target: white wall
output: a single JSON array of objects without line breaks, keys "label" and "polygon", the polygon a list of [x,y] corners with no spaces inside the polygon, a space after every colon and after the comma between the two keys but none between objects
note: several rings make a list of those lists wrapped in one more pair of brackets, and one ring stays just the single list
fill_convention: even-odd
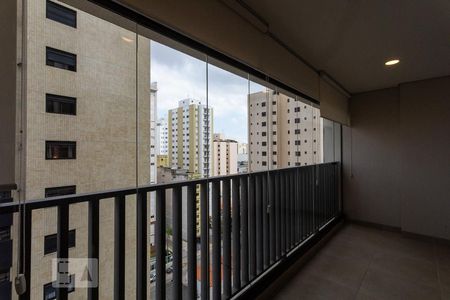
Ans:
[{"label": "white wall", "polygon": [[450,239],[450,77],[401,84],[400,87],[359,94],[351,98],[350,105],[352,128],[344,128],[344,209],[349,218],[369,222],[398,227],[405,231],[442,238]]}]

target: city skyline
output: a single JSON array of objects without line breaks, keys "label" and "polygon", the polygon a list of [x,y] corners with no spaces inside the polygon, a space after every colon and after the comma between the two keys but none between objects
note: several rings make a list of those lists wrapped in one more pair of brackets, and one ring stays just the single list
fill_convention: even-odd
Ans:
[{"label": "city skyline", "polygon": [[[151,80],[158,83],[158,106],[157,111],[158,119],[163,118],[167,119],[167,112],[177,106],[179,100],[193,98],[210,107],[214,107],[215,112],[214,119],[215,131],[221,133],[242,143],[248,143],[247,112],[248,80],[239,76],[221,69],[215,66],[171,48],[151,40]],[[258,86],[258,90],[264,87],[252,82],[252,86]],[[208,83],[208,103],[207,103],[206,87]],[[208,82],[206,76],[206,67],[208,67]]]}]

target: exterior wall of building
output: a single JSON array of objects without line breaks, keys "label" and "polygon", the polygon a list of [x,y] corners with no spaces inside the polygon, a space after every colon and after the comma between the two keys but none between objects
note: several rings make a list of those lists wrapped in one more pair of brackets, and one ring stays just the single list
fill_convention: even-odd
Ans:
[{"label": "exterior wall of building", "polygon": [[235,174],[238,172],[237,154],[238,152],[238,142],[231,140],[217,139],[221,136],[215,136],[216,139],[214,140],[213,145],[214,161],[213,166],[213,176],[217,176]]},{"label": "exterior wall of building", "polygon": [[[193,174],[197,174],[202,177],[212,174],[209,168],[213,160],[212,156],[208,154],[212,152],[211,134],[212,132],[212,108],[209,109],[198,101],[191,99],[180,100],[178,108],[169,110],[168,117],[168,132],[169,164],[172,169],[186,169]],[[209,119],[206,118],[208,113],[210,115]]]},{"label": "exterior wall of building", "polygon": [[249,114],[250,126],[249,163],[251,171],[259,171],[276,168],[282,168],[291,166],[311,164],[321,162],[321,130],[320,113],[319,109],[304,103],[294,98],[272,91],[249,94]]},{"label": "exterior wall of building", "polygon": [[[45,188],[75,185],[77,193],[92,192],[148,184],[150,180],[149,162],[150,158],[150,44],[148,38],[138,37],[134,33],[76,9],[77,15],[77,29],[46,18],[46,0],[28,1],[27,18],[27,29],[26,104],[22,113],[26,118],[25,134],[23,140],[24,150],[21,162],[24,166],[21,198],[28,200],[45,197]],[[44,254],[44,236],[56,233],[57,209],[42,209],[33,213],[31,291],[32,299],[42,299],[43,285],[52,281],[51,274],[51,260],[56,254]],[[113,246],[113,201],[103,199],[100,205],[100,282],[99,298],[111,299],[113,290],[113,265],[111,261]],[[76,229],[76,247],[69,249],[69,257],[87,257],[87,204],[70,205],[70,229]],[[135,251],[135,222],[129,222],[126,228],[126,261],[127,269],[126,294],[132,297],[135,293],[134,267]],[[45,142],[49,141],[76,141],[76,159],[64,160],[45,160]],[[46,46],[76,54],[77,66],[76,73],[46,65]],[[46,93],[76,97],[76,115],[46,113]],[[134,220],[135,201],[127,201],[127,219]],[[70,297],[85,298],[86,290],[76,288]],[[136,50],[138,54],[139,70],[136,79]],[[136,38],[139,39],[139,50],[136,45]]]},{"label": "exterior wall of building", "polygon": [[157,123],[156,126],[156,154],[167,155],[168,155],[168,124],[166,119],[164,118],[160,118]]},{"label": "exterior wall of building", "polygon": [[152,82],[150,88],[150,183],[157,183],[157,171],[156,156],[158,153],[157,144],[157,140],[159,140],[158,133],[156,129],[157,127],[157,122],[158,118],[157,113],[157,94],[158,88],[156,82]]}]

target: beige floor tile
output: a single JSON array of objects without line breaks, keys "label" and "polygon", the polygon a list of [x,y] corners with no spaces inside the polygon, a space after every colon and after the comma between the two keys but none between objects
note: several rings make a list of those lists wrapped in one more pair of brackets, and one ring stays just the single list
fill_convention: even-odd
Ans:
[{"label": "beige floor tile", "polygon": [[440,292],[439,288],[433,288],[426,285],[419,284],[408,281],[383,271],[375,269],[370,269],[365,277],[358,294],[357,299],[383,299],[387,300],[392,299],[398,299],[419,300],[428,299],[426,300],[440,299]]},{"label": "beige floor tile", "polygon": [[302,275],[295,279],[274,298],[277,299],[289,300],[293,299],[338,299],[354,299],[357,290],[348,288],[348,287],[322,277],[310,274],[306,276]]},{"label": "beige floor tile", "polygon": [[438,287],[439,285],[437,274],[436,264],[426,260],[413,258],[392,253],[383,253],[375,256],[370,268],[380,270],[393,275],[411,283],[419,283],[434,287]]}]

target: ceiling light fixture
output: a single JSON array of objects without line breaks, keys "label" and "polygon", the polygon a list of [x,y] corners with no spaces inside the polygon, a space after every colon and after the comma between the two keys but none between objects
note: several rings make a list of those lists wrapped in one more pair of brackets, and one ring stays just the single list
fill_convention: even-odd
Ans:
[{"label": "ceiling light fixture", "polygon": [[133,42],[133,39],[128,38],[124,36],[122,36],[122,40],[124,40],[124,41],[129,43]]},{"label": "ceiling light fixture", "polygon": [[388,66],[394,65],[399,63],[401,61],[398,59],[394,59],[392,60],[387,61],[386,60],[385,65]]}]

